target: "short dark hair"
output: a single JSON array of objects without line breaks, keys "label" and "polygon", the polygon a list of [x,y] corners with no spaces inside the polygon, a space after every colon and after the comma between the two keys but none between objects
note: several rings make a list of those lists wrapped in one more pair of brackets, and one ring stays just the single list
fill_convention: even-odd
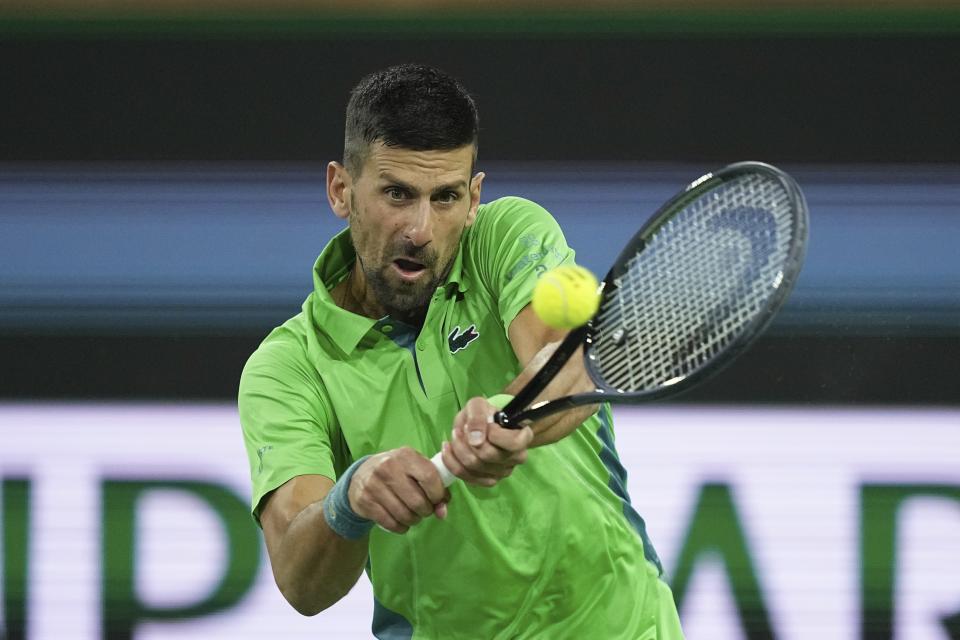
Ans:
[{"label": "short dark hair", "polygon": [[478,113],[474,100],[457,80],[439,69],[419,64],[401,64],[365,76],[352,91],[347,107],[343,163],[351,174],[358,175],[365,161],[369,146],[377,140],[388,146],[416,150],[450,150],[477,143],[479,127]]}]

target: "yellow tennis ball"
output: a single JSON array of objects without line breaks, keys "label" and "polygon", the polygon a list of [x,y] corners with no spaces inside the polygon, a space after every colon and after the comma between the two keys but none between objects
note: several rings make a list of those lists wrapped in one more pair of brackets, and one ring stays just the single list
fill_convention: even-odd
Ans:
[{"label": "yellow tennis ball", "polygon": [[532,302],[534,311],[544,323],[554,328],[571,329],[585,324],[597,311],[600,300],[598,280],[590,271],[582,267],[573,265],[564,265],[547,272],[541,276],[534,290]]}]

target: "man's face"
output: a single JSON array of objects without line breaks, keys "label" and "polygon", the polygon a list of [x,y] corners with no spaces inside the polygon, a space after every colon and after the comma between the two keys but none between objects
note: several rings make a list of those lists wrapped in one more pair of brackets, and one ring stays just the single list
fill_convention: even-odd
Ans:
[{"label": "man's face", "polygon": [[472,145],[445,151],[420,151],[391,147],[376,142],[371,147],[360,176],[352,180],[345,194],[349,209],[348,219],[352,238],[366,284],[365,295],[368,304],[378,305],[387,314],[401,318],[416,318],[425,310],[434,291],[446,278],[456,256],[463,231],[475,219],[483,173],[471,178],[474,149]]}]

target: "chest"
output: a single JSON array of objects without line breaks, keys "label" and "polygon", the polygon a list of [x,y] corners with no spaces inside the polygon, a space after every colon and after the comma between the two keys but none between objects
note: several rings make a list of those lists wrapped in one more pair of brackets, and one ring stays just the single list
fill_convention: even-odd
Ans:
[{"label": "chest", "polygon": [[469,398],[496,394],[518,374],[519,366],[495,306],[487,297],[466,293],[447,296],[439,294],[432,300],[423,328],[419,330],[388,318],[378,322],[348,357],[329,363],[319,372],[331,402],[335,419],[354,457],[409,445],[426,455],[432,455],[449,436],[453,419]]}]

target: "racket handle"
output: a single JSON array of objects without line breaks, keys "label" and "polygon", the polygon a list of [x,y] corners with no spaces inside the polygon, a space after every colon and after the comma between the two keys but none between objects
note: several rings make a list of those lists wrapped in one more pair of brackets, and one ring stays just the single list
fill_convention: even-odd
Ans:
[{"label": "racket handle", "polygon": [[431,461],[437,470],[441,478],[444,487],[448,487],[456,480],[456,476],[451,473],[442,460],[442,452],[437,452],[431,459]]}]

